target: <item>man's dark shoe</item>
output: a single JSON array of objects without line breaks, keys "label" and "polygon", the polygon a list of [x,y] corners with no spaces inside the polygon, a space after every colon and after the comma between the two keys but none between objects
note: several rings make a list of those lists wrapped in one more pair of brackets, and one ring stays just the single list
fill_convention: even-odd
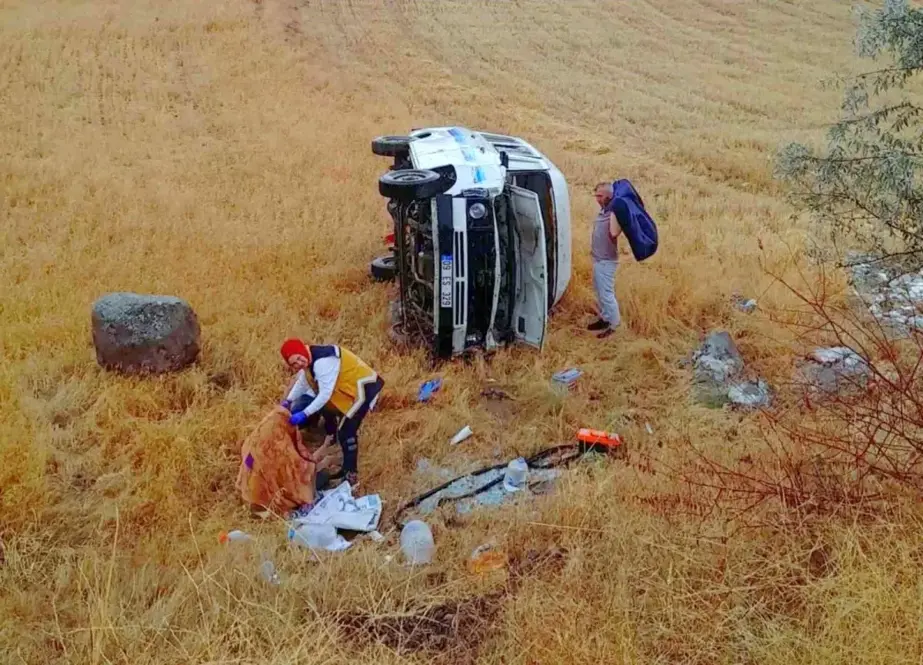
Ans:
[{"label": "man's dark shoe", "polygon": [[591,331],[601,331],[606,329],[609,327],[609,323],[601,319],[600,319],[586,327]]},{"label": "man's dark shoe", "polygon": [[609,327],[597,335],[598,340],[599,339],[604,339],[612,335],[615,331],[615,329],[611,327]]}]

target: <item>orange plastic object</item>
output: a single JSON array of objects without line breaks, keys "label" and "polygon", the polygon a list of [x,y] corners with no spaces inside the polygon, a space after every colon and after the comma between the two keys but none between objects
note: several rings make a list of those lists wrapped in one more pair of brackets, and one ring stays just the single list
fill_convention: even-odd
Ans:
[{"label": "orange plastic object", "polygon": [[475,574],[481,574],[505,568],[508,562],[508,557],[504,552],[491,550],[479,553],[473,558],[469,560],[468,567],[469,571]]},{"label": "orange plastic object", "polygon": [[577,434],[577,438],[580,442],[591,445],[600,445],[608,447],[616,447],[622,445],[622,441],[618,434],[604,431],[585,428],[581,428]]}]

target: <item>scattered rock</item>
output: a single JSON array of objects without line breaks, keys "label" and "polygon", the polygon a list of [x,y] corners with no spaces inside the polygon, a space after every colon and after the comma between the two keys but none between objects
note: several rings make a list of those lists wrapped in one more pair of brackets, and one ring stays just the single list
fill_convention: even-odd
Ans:
[{"label": "scattered rock", "polygon": [[197,317],[188,303],[177,297],[158,295],[144,295],[132,293],[110,293],[97,300],[92,309],[92,335],[98,363],[105,368],[133,374],[177,371],[195,362],[200,350],[200,328]]},{"label": "scattered rock", "polygon": [[744,379],[744,361],[730,335],[725,330],[710,333],[704,343],[692,356],[694,398],[700,403],[711,408],[720,408],[729,404],[744,408],[757,408],[768,406],[771,401],[771,392],[767,383],[763,379],[749,380]]},{"label": "scattered rock", "polygon": [[720,407],[728,402],[729,383],[741,373],[744,366],[742,358],[736,346],[728,333],[724,331],[711,333],[700,348],[694,354],[692,359],[694,386],[694,395],[697,402],[716,408]]},{"label": "scattered rock", "polygon": [[875,319],[879,321],[884,328],[899,336],[908,336],[914,331],[923,330],[923,270],[908,273],[897,261],[878,260],[874,256],[854,253],[847,258],[852,286],[862,302]]},{"label": "scattered rock", "polygon": [[755,409],[768,407],[771,404],[772,398],[771,390],[768,384],[764,379],[761,378],[755,381],[749,381],[733,385],[729,388],[728,395],[729,401],[734,405],[742,408]]},{"label": "scattered rock", "polygon": [[719,383],[724,383],[742,371],[744,366],[743,360],[729,333],[725,331],[720,331],[709,334],[702,346],[693,357],[694,374],[696,381]]},{"label": "scattered rock", "polygon": [[747,314],[749,314],[756,310],[757,306],[757,301],[754,299],[746,299],[738,294],[735,294],[732,298],[733,303],[737,309]]},{"label": "scattered rock", "polygon": [[808,358],[806,362],[800,369],[800,381],[813,390],[825,393],[835,393],[854,388],[864,388],[871,374],[871,369],[860,355],[848,347],[828,347],[816,349]]}]

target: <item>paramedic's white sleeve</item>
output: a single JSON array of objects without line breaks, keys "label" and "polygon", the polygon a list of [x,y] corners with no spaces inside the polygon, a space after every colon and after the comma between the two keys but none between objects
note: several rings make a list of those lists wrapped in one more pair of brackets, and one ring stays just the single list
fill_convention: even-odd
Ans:
[{"label": "paramedic's white sleeve", "polygon": [[318,387],[318,394],[312,402],[304,409],[304,413],[309,416],[320,410],[329,400],[333,393],[340,369],[340,359],[335,357],[327,357],[315,361],[314,366],[314,374]]},{"label": "paramedic's white sleeve", "polygon": [[312,397],[316,396],[306,379],[305,370],[300,370],[296,376],[296,380],[286,398],[289,402],[293,402],[303,395],[307,394]]}]

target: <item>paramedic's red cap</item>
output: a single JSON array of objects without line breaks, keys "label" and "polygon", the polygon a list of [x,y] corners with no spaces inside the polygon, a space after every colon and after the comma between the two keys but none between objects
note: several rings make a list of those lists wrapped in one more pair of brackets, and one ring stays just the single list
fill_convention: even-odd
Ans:
[{"label": "paramedic's red cap", "polygon": [[310,356],[307,347],[302,340],[293,338],[284,341],[281,347],[281,353],[286,362],[292,355],[299,354],[307,358]]}]

